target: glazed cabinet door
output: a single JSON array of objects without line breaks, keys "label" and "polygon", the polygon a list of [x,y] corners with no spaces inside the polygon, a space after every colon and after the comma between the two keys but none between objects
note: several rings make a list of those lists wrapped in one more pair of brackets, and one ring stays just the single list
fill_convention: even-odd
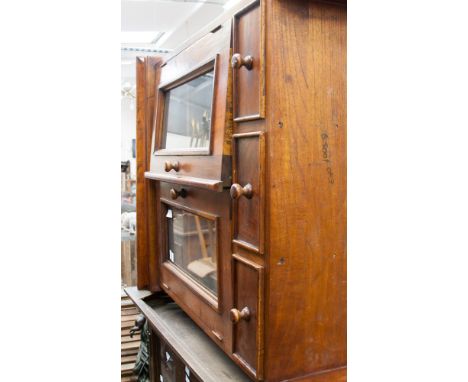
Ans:
[{"label": "glazed cabinet door", "polygon": [[159,256],[162,288],[206,333],[217,344],[227,352],[231,350],[231,324],[229,320],[229,310],[232,306],[231,275],[231,231],[229,191],[215,192],[204,190],[194,187],[183,186],[161,182],[160,193],[160,236],[161,250]]},{"label": "glazed cabinet door", "polygon": [[232,131],[232,120],[230,110],[230,94],[228,100],[228,95],[231,90],[230,57],[231,21],[226,21],[213,32],[208,34],[162,64],[160,70],[160,80],[157,84],[154,134],[151,149],[150,169],[146,174],[147,178],[181,184],[191,184],[220,192],[224,186],[230,185],[230,143]]}]

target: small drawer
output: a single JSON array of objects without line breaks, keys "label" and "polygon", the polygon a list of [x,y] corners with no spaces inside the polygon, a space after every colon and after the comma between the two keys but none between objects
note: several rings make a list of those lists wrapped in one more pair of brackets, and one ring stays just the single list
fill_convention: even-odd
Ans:
[{"label": "small drawer", "polygon": [[228,190],[224,190],[221,192],[215,192],[188,185],[164,182],[160,182],[160,194],[162,198],[175,202],[181,205],[202,210],[214,214],[219,214],[220,209],[225,202],[229,201]]},{"label": "small drawer", "polygon": [[261,118],[264,118],[264,95],[265,91],[264,84],[264,31],[262,27],[262,7],[260,1],[255,1],[234,16],[233,51],[231,62],[233,69],[233,76],[234,120],[236,122]]},{"label": "small drawer", "polygon": [[264,275],[263,267],[234,253],[233,255],[234,294],[233,297],[234,306],[230,312],[230,317],[233,324],[233,348],[232,352],[234,357],[242,367],[256,379],[262,379],[263,375],[263,304]]},{"label": "small drawer", "polygon": [[264,185],[265,141],[265,137],[263,132],[251,132],[253,133],[237,134],[233,135],[233,184],[230,191],[231,197],[234,201],[233,212],[233,242],[256,253],[263,254],[264,250]]}]

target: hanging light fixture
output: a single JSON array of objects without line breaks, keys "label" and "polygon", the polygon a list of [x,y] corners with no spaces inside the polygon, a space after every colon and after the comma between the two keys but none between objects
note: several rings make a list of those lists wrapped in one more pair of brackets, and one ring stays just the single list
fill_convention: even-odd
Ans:
[{"label": "hanging light fixture", "polygon": [[129,106],[130,110],[134,111],[135,107],[136,91],[136,87],[133,83],[133,85],[129,82],[125,82],[121,87],[121,95],[122,99],[127,99],[130,101]]},{"label": "hanging light fixture", "polygon": [[135,99],[136,97],[135,93],[136,87],[129,82],[125,82],[121,87],[121,94],[122,98],[126,98]]}]

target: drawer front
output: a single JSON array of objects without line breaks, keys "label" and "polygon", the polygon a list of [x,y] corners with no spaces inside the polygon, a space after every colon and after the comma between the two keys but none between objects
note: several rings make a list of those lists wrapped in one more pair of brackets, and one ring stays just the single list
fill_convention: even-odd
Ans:
[{"label": "drawer front", "polygon": [[234,200],[233,213],[234,234],[233,239],[234,243],[250,250],[256,253],[262,254],[264,250],[264,186],[265,140],[264,133],[260,132],[252,132],[254,133],[237,134],[233,135],[233,158],[234,162],[233,175],[233,184],[231,187],[231,196]]},{"label": "drawer front", "polygon": [[264,279],[263,267],[236,254],[233,254],[234,294],[234,306],[230,313],[233,324],[233,356],[245,370],[257,379],[261,379],[263,372],[263,288]]},{"label": "drawer front", "polygon": [[[233,57],[231,62],[233,69],[234,114],[234,121],[238,121],[256,119],[264,117],[264,35],[264,31],[262,27],[262,9],[260,1],[256,1],[235,15],[234,20],[234,32]],[[251,64],[248,63],[251,58]]]}]

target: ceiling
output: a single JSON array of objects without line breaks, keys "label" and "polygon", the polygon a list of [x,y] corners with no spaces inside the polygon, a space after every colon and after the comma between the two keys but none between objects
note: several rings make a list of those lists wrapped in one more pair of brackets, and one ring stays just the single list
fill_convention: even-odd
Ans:
[{"label": "ceiling", "polygon": [[214,19],[233,6],[238,0],[121,0],[121,35],[122,81],[134,83],[135,71],[135,57],[145,55],[160,55],[172,50]]},{"label": "ceiling", "polygon": [[233,5],[237,0],[121,0],[121,41],[124,51],[132,49],[172,50],[204,26]]}]

